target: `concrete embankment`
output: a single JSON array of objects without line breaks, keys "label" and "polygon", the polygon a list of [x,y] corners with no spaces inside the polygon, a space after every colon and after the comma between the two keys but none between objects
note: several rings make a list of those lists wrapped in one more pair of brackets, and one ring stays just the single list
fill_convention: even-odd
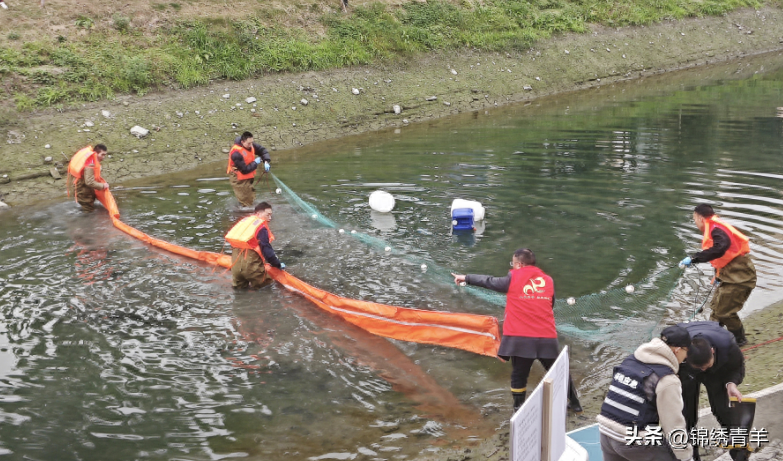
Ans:
[{"label": "concrete embankment", "polygon": [[[639,79],[669,71],[735,60],[761,53],[783,50],[783,9],[768,7],[759,10],[744,9],[724,16],[671,21],[651,26],[612,29],[595,26],[591,33],[565,35],[543,42],[524,52],[494,53],[468,50],[424,55],[405,64],[367,66],[319,73],[275,74],[240,82],[214,82],[210,86],[184,91],[171,91],[143,96],[118,96],[115,101],[89,104],[59,112],[52,110],[21,114],[15,121],[0,130],[5,139],[0,148],[0,197],[10,205],[63,198],[65,185],[56,177],[67,157],[85,144],[107,143],[112,157],[105,162],[104,175],[111,184],[194,168],[201,163],[223,161],[232,138],[248,129],[273,152],[274,162],[286,162],[286,150],[328,139],[392,127],[403,129],[406,125],[471,110],[479,114],[500,105],[535,100],[549,95],[587,88],[605,87],[624,80]],[[758,69],[740,65],[730,73],[735,79],[750,75]],[[136,124],[150,131],[140,139],[129,132]]]}]

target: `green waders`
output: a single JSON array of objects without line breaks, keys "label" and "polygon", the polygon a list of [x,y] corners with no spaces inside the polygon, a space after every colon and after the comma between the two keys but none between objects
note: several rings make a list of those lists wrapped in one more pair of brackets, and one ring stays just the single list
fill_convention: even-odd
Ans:
[{"label": "green waders", "polygon": [[747,343],[743,326],[738,314],[744,305],[756,285],[757,278],[754,264],[748,255],[743,255],[735,258],[718,271],[717,278],[720,282],[710,305],[712,311],[710,319],[718,322],[734,334],[738,344]]},{"label": "green waders", "polygon": [[262,258],[254,250],[245,250],[234,248],[232,250],[232,265],[231,269],[232,275],[232,284],[234,288],[246,288],[249,286],[253,288],[259,288],[271,281],[271,278],[267,275]]}]

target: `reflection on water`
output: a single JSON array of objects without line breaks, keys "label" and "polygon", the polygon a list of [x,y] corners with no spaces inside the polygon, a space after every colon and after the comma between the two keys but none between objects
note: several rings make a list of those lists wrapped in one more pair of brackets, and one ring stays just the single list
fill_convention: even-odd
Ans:
[{"label": "reflection on water", "polygon": [[[152,249],[116,231],[102,212],[84,217],[70,201],[32,210],[5,212],[0,227],[0,452],[35,459],[105,459],[107,451],[119,459],[218,459],[237,456],[253,459],[400,459],[439,449],[451,440],[491,434],[509,414],[508,365],[460,351],[381,339],[332,317],[296,295],[273,285],[258,292],[233,292],[229,273]],[[783,212],[781,151],[783,127],[772,103],[783,89],[779,71],[751,78],[622,99],[622,88],[608,98],[574,94],[527,105],[333,142],[310,149],[281,153],[275,171],[288,185],[346,231],[323,228],[262,186],[258,194],[275,206],[276,249],[292,273],[315,285],[343,296],[411,307],[501,315],[499,307],[468,296],[411,262],[420,257],[459,272],[504,274],[514,248],[533,247],[541,267],[555,277],[558,297],[579,296],[637,283],[697,250],[701,239],[690,218],[693,205],[706,199],[750,238],[760,281],[744,313],[783,298],[780,264]],[[124,220],[148,234],[201,250],[222,251],[224,232],[242,215],[218,166],[175,178],[152,178],[116,191]],[[603,387],[617,358],[633,345],[614,338],[593,342],[566,338],[573,351],[574,374],[583,390]],[[704,275],[691,268],[675,282],[673,296],[656,315],[664,322],[688,318],[705,297],[711,272],[703,266]],[[483,202],[488,216],[470,235],[451,235],[449,205],[455,196]],[[373,213],[366,202],[370,191],[380,188],[393,192],[398,205],[392,214]],[[384,239],[403,253],[387,254],[350,237],[353,229]],[[627,322],[622,329],[638,343],[650,331],[639,318]]]}]

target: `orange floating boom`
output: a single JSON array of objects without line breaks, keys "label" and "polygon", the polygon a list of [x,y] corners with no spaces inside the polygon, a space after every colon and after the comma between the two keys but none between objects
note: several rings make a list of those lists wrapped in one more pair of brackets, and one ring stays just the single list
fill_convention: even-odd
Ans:
[{"label": "orange floating boom", "polygon": [[[490,316],[422,310],[387,305],[341,297],[314,287],[286,272],[267,265],[266,269],[271,277],[290,291],[298,293],[319,307],[365,330],[377,335],[398,340],[456,348],[483,355],[496,356],[500,340],[499,328],[497,318]],[[122,222],[117,205],[110,191],[96,191],[97,197],[108,211],[114,226],[131,236],[151,245],[188,258],[227,268],[231,266],[231,256],[223,254],[190,249],[154,238]]]}]

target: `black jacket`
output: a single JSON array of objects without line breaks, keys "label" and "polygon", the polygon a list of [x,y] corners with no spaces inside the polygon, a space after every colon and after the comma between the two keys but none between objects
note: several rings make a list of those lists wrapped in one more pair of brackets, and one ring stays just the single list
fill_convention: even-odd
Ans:
[{"label": "black jacket", "polygon": [[[271,158],[269,153],[267,149],[254,141],[253,146],[255,155],[261,157],[263,162],[269,162],[271,165]],[[234,145],[240,145],[241,140],[241,136],[235,137],[234,143],[231,147]]]},{"label": "black jacket", "polygon": [[256,236],[257,240],[258,240],[262,255],[263,255],[265,262],[276,268],[280,268],[281,264],[274,251],[269,240],[269,234],[266,228],[262,227],[258,232]]},{"label": "black jacket", "polygon": [[682,323],[678,325],[688,330],[692,340],[700,336],[708,340],[714,349],[715,361],[712,367],[703,372],[695,369],[695,373],[703,373],[705,378],[719,380],[725,383],[731,382],[738,385],[742,383],[745,373],[744,355],[736,342],[734,335],[716,322],[710,321],[700,321],[696,322]]},{"label": "black jacket", "polygon": [[705,263],[722,257],[730,247],[731,243],[730,237],[726,233],[726,232],[716,226],[710,233],[713,240],[713,245],[712,247],[697,253],[692,256],[692,263]]}]

